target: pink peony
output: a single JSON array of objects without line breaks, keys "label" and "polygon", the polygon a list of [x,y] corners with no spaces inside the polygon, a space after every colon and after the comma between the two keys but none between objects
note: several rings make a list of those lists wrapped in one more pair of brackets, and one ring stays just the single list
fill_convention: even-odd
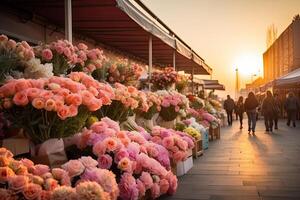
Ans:
[{"label": "pink peony", "polygon": [[174,138],[171,136],[163,138],[162,143],[163,146],[168,149],[172,148],[174,145]]},{"label": "pink peony", "polygon": [[132,170],[132,161],[130,161],[130,159],[126,157],[122,158],[118,163],[118,168],[122,170],[122,171],[131,172]]},{"label": "pink peony", "polygon": [[56,200],[67,200],[65,199],[72,200],[76,200],[77,198],[76,192],[74,188],[67,186],[60,186],[62,187],[58,187],[53,190],[51,197],[51,199]]},{"label": "pink peony", "polygon": [[62,168],[62,169],[66,170],[71,178],[79,175],[82,174],[85,168],[83,164],[78,160],[71,160],[61,166]]},{"label": "pink peony", "polygon": [[99,163],[90,156],[82,156],[82,157],[78,159],[84,166],[84,167],[88,168],[92,168],[97,166],[98,164]]},{"label": "pink peony", "polygon": [[164,179],[161,179],[159,183],[160,189],[160,194],[163,195],[161,194],[166,194],[168,192],[169,188],[169,184],[168,180]]},{"label": "pink peony", "polygon": [[136,182],[135,178],[130,174],[128,173],[124,173],[121,178],[119,185],[120,193],[120,198],[123,199],[134,200],[138,199],[139,193]]},{"label": "pink peony", "polygon": [[137,183],[137,187],[139,192],[139,198],[141,198],[145,196],[146,190],[145,186],[141,180],[140,182],[139,178],[136,182]]},{"label": "pink peony", "polygon": [[160,188],[158,183],[154,183],[152,187],[151,188],[151,195],[152,199],[155,199],[159,197],[160,195]]},{"label": "pink peony", "polygon": [[114,160],[116,164],[117,163],[118,163],[121,159],[129,156],[129,155],[125,148],[124,148],[120,150],[115,154]]},{"label": "pink peony", "polygon": [[140,175],[139,180],[143,182],[144,185],[146,190],[150,189],[153,185],[153,180],[151,176],[148,172],[142,172],[141,177]]},{"label": "pink peony", "polygon": [[112,164],[112,160],[111,156],[110,156],[106,154],[102,155],[100,155],[98,159],[98,166],[103,169],[108,169],[110,168]]}]

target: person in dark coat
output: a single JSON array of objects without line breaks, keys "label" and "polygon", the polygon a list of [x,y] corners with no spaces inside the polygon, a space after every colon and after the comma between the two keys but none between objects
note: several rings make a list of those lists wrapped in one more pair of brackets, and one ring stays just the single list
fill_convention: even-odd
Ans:
[{"label": "person in dark coat", "polygon": [[267,91],[266,96],[263,101],[262,104],[261,112],[264,117],[264,120],[267,133],[268,132],[270,131],[271,133],[273,130],[273,123],[275,112],[276,107],[274,98],[271,92],[269,91]]},{"label": "person in dark coat", "polygon": [[234,100],[229,96],[231,95],[227,95],[227,99],[224,102],[224,109],[226,110],[228,122],[228,125],[232,125],[232,117],[233,111],[235,107],[235,105]]},{"label": "person in dark coat", "polygon": [[236,111],[238,115],[240,122],[240,129],[244,128],[243,127],[243,115],[245,111],[244,105],[243,98],[244,97],[240,96],[236,104]]},{"label": "person in dark coat", "polygon": [[290,122],[292,121],[293,123],[293,127],[296,127],[296,118],[297,112],[299,108],[299,104],[298,100],[295,96],[293,92],[290,92],[288,95],[288,97],[285,102],[285,104],[284,106],[287,113],[287,117],[288,117],[287,121],[287,125],[290,126]]},{"label": "person in dark coat", "polygon": [[280,115],[281,111],[281,102],[279,98],[278,94],[274,94],[275,111],[274,116],[274,128],[277,129],[278,129],[278,119]]},{"label": "person in dark coat", "polygon": [[254,135],[255,135],[256,121],[256,116],[257,110],[256,110],[259,104],[259,103],[253,92],[250,92],[248,95],[248,96],[245,101],[244,106],[246,112],[248,117],[248,129],[249,135],[252,130],[253,134]]}]

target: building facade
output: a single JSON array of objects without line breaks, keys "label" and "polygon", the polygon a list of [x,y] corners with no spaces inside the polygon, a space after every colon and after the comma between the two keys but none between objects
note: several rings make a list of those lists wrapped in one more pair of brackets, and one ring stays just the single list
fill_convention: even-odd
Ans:
[{"label": "building facade", "polygon": [[284,75],[300,67],[300,17],[295,17],[293,21],[283,32],[267,50],[263,55],[264,73],[264,82],[267,83]]}]

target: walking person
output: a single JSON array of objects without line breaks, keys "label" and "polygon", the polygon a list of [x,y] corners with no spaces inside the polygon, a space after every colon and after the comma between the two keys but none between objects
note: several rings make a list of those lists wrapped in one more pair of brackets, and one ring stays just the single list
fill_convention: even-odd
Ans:
[{"label": "walking person", "polygon": [[238,110],[237,105],[238,102],[235,102],[235,106],[234,111],[236,118],[237,121],[239,118]]},{"label": "walking person", "polygon": [[287,125],[290,126],[290,122],[292,121],[293,125],[293,127],[296,127],[296,118],[297,112],[299,108],[299,104],[298,100],[295,96],[293,92],[289,92],[288,97],[285,102],[285,104],[284,106],[287,113]]},{"label": "walking person", "polygon": [[243,98],[244,97],[240,96],[236,104],[236,111],[238,115],[240,123],[240,129],[244,128],[243,127],[243,115],[245,111],[244,105]]},{"label": "walking person", "polygon": [[273,123],[274,117],[276,110],[275,112],[276,107],[274,99],[272,93],[269,91],[267,91],[266,96],[263,101],[262,104],[261,112],[264,117],[265,126],[266,128],[266,132],[272,132],[273,130]]},{"label": "walking person", "polygon": [[281,111],[281,102],[277,93],[276,93],[272,96],[274,96],[275,109],[274,118],[274,128],[277,129],[278,129],[278,121]]},{"label": "walking person", "polygon": [[233,111],[235,107],[235,105],[234,100],[229,96],[231,95],[227,95],[227,99],[224,102],[224,109],[225,109],[227,114],[228,124],[229,125],[231,126],[232,124],[232,119]]},{"label": "walking person", "polygon": [[248,96],[245,101],[244,106],[245,110],[247,114],[248,120],[248,134],[252,133],[251,132],[252,130],[253,134],[254,135],[255,135],[256,121],[256,116],[257,110],[256,110],[259,104],[258,101],[253,92],[250,92],[248,95]]}]

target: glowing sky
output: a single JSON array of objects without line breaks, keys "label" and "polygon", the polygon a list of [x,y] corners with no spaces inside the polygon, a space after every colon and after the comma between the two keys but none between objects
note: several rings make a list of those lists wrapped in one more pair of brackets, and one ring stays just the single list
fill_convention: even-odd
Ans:
[{"label": "glowing sky", "polygon": [[226,86],[226,92],[218,93],[223,97],[227,92],[234,96],[235,80],[235,68],[239,67],[242,80],[241,84],[243,87],[245,83],[250,81],[252,74],[263,74],[262,59],[262,55],[266,48],[266,35],[267,27],[274,24],[278,31],[278,36],[292,21],[293,16],[300,13],[300,0],[142,0],[151,10],[186,42],[213,68],[213,79],[217,79]]}]

